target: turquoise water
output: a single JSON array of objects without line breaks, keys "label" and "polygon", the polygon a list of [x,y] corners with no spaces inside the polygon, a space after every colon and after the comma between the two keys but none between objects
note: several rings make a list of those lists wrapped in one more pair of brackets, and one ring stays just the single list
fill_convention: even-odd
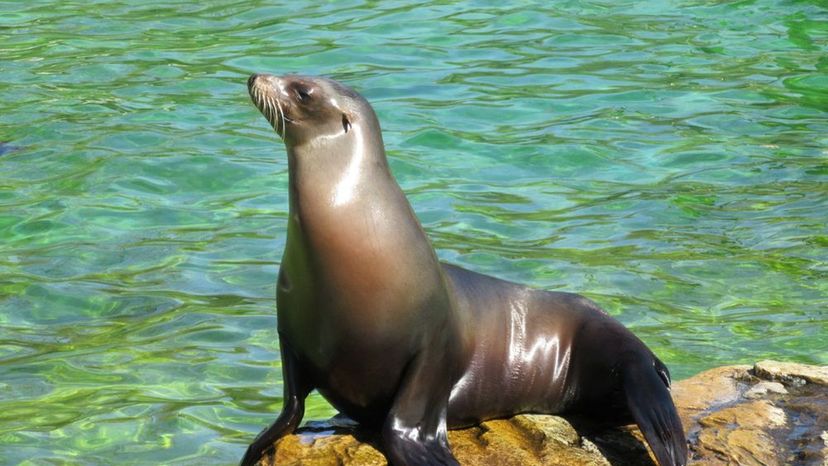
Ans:
[{"label": "turquoise water", "polygon": [[[824,1],[675,1],[655,2],[556,2],[554,7],[526,2],[471,2],[463,4],[384,2],[166,2],[165,7],[133,2],[0,1],[0,142],[8,143],[0,154],[0,464],[218,464],[234,464],[254,435],[279,411],[281,389],[275,326],[275,280],[285,236],[287,170],[283,146],[247,98],[245,80],[251,72],[323,74],[336,77],[366,94],[380,114],[392,168],[444,260],[544,288],[584,292],[629,326],[682,378],[712,366],[768,358],[828,364],[828,14]],[[316,395],[309,401],[308,418],[325,418],[333,412]]]}]

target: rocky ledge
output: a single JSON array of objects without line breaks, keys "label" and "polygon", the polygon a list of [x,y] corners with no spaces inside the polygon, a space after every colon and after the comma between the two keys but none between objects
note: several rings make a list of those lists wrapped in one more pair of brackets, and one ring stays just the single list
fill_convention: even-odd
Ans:
[{"label": "rocky ledge", "polygon": [[[828,366],[812,366],[763,360],[753,366],[743,365],[715,368],[674,384],[673,395],[690,444],[690,465],[779,465],[828,466]],[[519,415],[509,419],[488,421],[476,427],[448,432],[452,450],[462,465],[600,465],[651,466],[655,464],[638,429],[633,426],[619,427],[601,427],[582,420],[545,415]],[[263,466],[378,466],[387,464],[385,458],[376,448],[376,440],[371,433],[358,430],[346,421],[335,418],[328,422],[311,423],[277,442],[273,453],[258,463]]]}]

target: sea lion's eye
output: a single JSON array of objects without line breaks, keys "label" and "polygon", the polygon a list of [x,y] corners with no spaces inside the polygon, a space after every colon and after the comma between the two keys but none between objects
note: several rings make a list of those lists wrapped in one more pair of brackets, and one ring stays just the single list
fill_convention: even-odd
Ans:
[{"label": "sea lion's eye", "polygon": [[310,99],[312,90],[311,92],[310,90],[300,87],[299,86],[296,90],[296,94],[299,101],[303,102],[309,99]]},{"label": "sea lion's eye", "polygon": [[351,124],[349,119],[348,119],[347,115],[343,114],[342,115],[342,124],[345,132],[348,133],[351,128]]}]

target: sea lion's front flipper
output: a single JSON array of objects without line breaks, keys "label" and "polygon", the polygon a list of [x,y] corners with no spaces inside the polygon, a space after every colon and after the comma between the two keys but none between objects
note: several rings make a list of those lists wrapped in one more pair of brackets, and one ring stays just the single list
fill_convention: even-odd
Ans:
[{"label": "sea lion's front flipper", "polygon": [[293,432],[302,420],[304,413],[305,399],[313,388],[310,382],[302,372],[299,364],[287,341],[280,334],[280,349],[284,382],[283,405],[281,413],[273,423],[259,434],[247,449],[239,466],[254,466],[272,446],[274,442],[280,438]]},{"label": "sea lion's front flipper", "polygon": [[440,364],[442,359],[433,354],[429,355],[427,350],[420,354],[409,364],[393,405],[385,422],[382,433],[382,441],[389,464],[393,466],[422,466],[433,465],[460,466],[448,447],[446,417],[450,387],[435,386],[449,380],[445,373],[447,368]]},{"label": "sea lion's front flipper", "polygon": [[640,359],[628,363],[624,369],[624,389],[629,409],[658,461],[660,466],[683,466],[687,464],[688,450],[683,428],[669,391],[670,378],[666,367],[658,358],[653,358],[652,363],[648,364]]}]

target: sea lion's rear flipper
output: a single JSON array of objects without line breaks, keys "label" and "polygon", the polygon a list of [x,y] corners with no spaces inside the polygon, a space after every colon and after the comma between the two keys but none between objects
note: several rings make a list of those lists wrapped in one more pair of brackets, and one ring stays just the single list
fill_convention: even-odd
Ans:
[{"label": "sea lion's rear flipper", "polygon": [[670,379],[666,366],[655,357],[652,364],[639,360],[632,362],[624,370],[624,387],[628,408],[661,466],[686,466],[688,453],[687,444],[682,426],[669,391]]},{"label": "sea lion's rear flipper", "polygon": [[283,374],[284,387],[282,411],[276,420],[268,427],[260,433],[248,447],[239,466],[253,466],[262,458],[263,454],[272,448],[274,442],[280,438],[293,432],[302,420],[304,413],[305,399],[313,388],[302,372],[299,364],[293,352],[284,338],[280,334],[280,345]]},{"label": "sea lion's rear flipper", "polygon": [[382,441],[387,459],[391,466],[460,466],[448,446],[446,417],[450,387],[437,386],[450,380],[444,373],[446,365],[441,365],[442,360],[433,354],[428,355],[429,350],[425,350],[409,363],[397,392],[397,396],[389,413],[382,430]]}]

